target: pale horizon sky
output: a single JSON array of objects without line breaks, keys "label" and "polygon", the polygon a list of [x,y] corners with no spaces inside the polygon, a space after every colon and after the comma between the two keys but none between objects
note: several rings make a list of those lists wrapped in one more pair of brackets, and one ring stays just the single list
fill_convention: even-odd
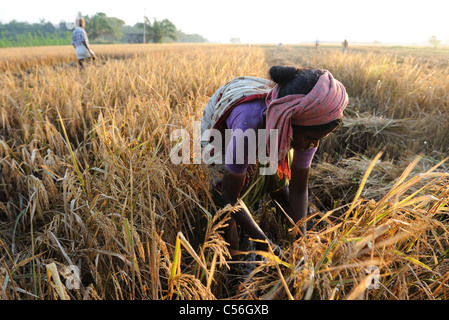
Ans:
[{"label": "pale horizon sky", "polygon": [[38,22],[42,19],[56,24],[62,21],[74,21],[79,11],[84,15],[92,15],[98,12],[103,12],[110,16],[119,18],[125,21],[127,25],[132,25],[143,20],[144,12],[152,21],[154,17],[158,20],[168,19],[174,23],[176,27],[186,33],[198,33],[210,41],[226,43],[233,37],[240,38],[242,43],[295,43],[312,42],[317,39],[323,42],[329,41],[340,42],[346,38],[350,42],[360,42],[407,43],[422,44],[427,42],[431,36],[436,36],[444,44],[449,45],[449,0],[443,0],[322,0],[318,1],[284,0],[229,0],[225,1],[203,0],[134,0],[115,2],[103,0],[75,0],[70,2],[49,0],[32,1],[28,0],[17,0],[2,4],[0,12],[0,22],[6,23],[12,20],[32,22]]}]

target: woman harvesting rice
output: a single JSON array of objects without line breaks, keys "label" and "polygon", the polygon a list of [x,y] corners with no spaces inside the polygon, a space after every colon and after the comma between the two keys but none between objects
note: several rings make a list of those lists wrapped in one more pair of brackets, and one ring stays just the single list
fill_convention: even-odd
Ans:
[{"label": "woman harvesting rice", "polygon": [[[224,127],[232,130],[231,140],[225,148],[225,164],[221,181],[217,184],[215,197],[218,205],[234,204],[249,190],[243,200],[249,206],[257,202],[267,193],[278,202],[296,224],[307,215],[308,200],[308,182],[310,165],[320,141],[338,127],[342,120],[343,112],[348,103],[348,97],[344,87],[328,70],[275,66],[270,69],[270,76],[274,83],[274,88],[262,79],[246,77],[237,78],[219,89],[210,100],[203,114],[202,127],[215,128]],[[231,253],[238,248],[238,224],[250,238],[261,240],[255,243],[258,250],[267,250],[270,241],[254,220],[248,211],[243,208],[232,214],[224,233],[225,240],[229,243]],[[277,172],[270,175],[261,175],[258,169],[262,163],[250,164],[248,153],[250,149],[248,137],[245,133],[250,129],[260,133],[259,129],[265,129],[269,132],[266,138],[267,153],[273,152],[270,143],[276,142],[278,147],[277,158]],[[217,106],[224,101],[225,105],[218,115],[211,116]],[[255,86],[252,91],[247,89],[254,79],[264,84]],[[302,224],[300,231],[302,235],[306,235],[306,227]],[[243,161],[239,161],[237,156],[243,149]],[[240,90],[235,99],[227,96]],[[237,141],[245,141],[244,146],[239,148]],[[239,81],[244,84],[239,86],[232,83]],[[277,132],[277,139],[273,140],[273,132]]]}]

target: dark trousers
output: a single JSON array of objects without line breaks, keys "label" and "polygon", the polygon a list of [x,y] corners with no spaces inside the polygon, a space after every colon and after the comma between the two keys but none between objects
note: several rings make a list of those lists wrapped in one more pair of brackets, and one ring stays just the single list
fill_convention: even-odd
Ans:
[{"label": "dark trousers", "polygon": [[86,58],[82,59],[78,59],[78,63],[81,70],[82,69],[84,68],[84,62],[88,61],[92,61],[92,58]]}]

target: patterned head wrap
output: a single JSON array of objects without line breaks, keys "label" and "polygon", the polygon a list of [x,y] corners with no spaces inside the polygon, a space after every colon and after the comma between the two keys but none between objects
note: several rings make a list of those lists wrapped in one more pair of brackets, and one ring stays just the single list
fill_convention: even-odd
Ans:
[{"label": "patterned head wrap", "polygon": [[268,135],[267,136],[267,149],[270,150],[270,129],[278,129],[278,155],[279,163],[278,174],[281,179],[284,174],[290,179],[291,174],[288,166],[287,155],[289,151],[293,135],[292,124],[304,126],[312,126],[325,124],[341,118],[344,110],[348,103],[348,96],[344,86],[337,80],[332,75],[329,71],[325,70],[325,74],[321,75],[315,86],[307,95],[301,94],[288,95],[281,98],[277,98],[279,90],[278,84],[269,92],[266,98],[267,110],[266,118]]}]

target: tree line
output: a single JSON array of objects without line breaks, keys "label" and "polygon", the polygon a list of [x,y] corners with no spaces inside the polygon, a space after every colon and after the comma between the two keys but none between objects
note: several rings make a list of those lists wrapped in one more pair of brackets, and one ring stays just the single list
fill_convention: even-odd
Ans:
[{"label": "tree line", "polygon": [[[145,16],[144,22],[138,23],[132,26],[126,25],[124,21],[115,17],[108,17],[105,13],[99,12],[91,16],[87,15],[78,14],[78,16],[84,18],[86,22],[85,29],[91,43],[117,43],[144,42],[143,34],[145,33],[145,43],[180,42],[208,42],[208,40],[197,34],[187,34],[178,29],[170,20],[166,19],[160,21],[154,18],[152,22]],[[75,26],[74,22],[61,21],[57,25],[41,19],[39,23],[20,22],[13,20],[7,23],[0,23],[0,47],[16,47],[31,46],[54,45],[71,45],[71,34]]]}]

